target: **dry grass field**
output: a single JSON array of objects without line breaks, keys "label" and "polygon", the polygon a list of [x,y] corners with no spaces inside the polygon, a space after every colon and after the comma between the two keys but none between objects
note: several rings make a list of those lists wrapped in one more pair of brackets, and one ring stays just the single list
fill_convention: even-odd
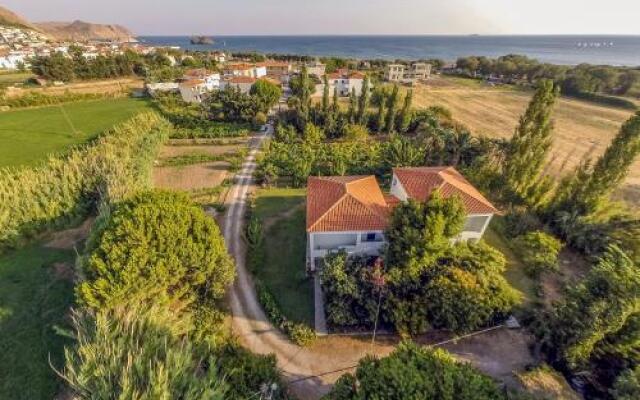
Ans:
[{"label": "dry grass field", "polygon": [[[414,106],[419,108],[435,105],[446,106],[453,114],[454,119],[466,125],[477,135],[508,138],[512,135],[520,115],[524,112],[533,93],[504,86],[492,87],[479,82],[457,78],[435,76],[428,84],[415,87]],[[587,155],[594,157],[601,154],[618,131],[622,123],[632,115],[632,111],[598,105],[583,101],[563,98],[558,101],[555,111],[555,140],[552,158],[552,171],[558,175],[571,170]],[[636,161],[624,186],[615,196],[619,199],[623,199],[636,208],[640,210],[640,161]]]}]

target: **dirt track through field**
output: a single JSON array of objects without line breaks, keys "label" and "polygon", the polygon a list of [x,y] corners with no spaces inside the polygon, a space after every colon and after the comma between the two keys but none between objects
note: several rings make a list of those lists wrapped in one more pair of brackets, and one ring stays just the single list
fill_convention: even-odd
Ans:
[{"label": "dirt track through field", "polygon": [[[368,355],[384,356],[389,354],[399,342],[396,337],[380,337],[373,346],[369,337],[330,336],[319,339],[312,347],[304,348],[295,345],[269,322],[257,299],[252,279],[245,266],[245,248],[242,236],[248,194],[254,186],[252,176],[256,166],[255,158],[264,136],[253,140],[246,161],[238,175],[227,202],[228,207],[223,226],[224,236],[230,254],[235,258],[237,278],[229,293],[229,299],[233,316],[233,329],[240,342],[252,352],[260,354],[274,354],[290,390],[300,399],[318,399],[329,391],[333,383],[343,374],[352,370],[360,359]],[[481,335],[446,347],[460,359],[469,361],[491,375],[508,383],[512,378],[512,371],[521,370],[532,361],[528,349],[528,337],[521,332],[499,329],[488,335]],[[417,338],[421,344],[435,343],[440,340]],[[284,257],[287,249],[282,249]]]}]

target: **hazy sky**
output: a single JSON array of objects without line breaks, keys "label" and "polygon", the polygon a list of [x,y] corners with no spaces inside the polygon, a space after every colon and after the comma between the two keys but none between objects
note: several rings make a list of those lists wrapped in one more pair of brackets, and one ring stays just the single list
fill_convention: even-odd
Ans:
[{"label": "hazy sky", "polygon": [[66,20],[82,19],[91,22],[116,23],[124,25],[140,35],[149,34],[341,34],[581,34],[589,33],[606,34],[640,34],[640,0],[355,0],[0,0],[1,4],[33,21]]}]

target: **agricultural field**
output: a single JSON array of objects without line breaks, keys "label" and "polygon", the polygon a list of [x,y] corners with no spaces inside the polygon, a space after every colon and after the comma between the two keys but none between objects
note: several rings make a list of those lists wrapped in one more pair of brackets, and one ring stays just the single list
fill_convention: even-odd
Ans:
[{"label": "agricultural field", "polygon": [[31,72],[2,72],[0,75],[0,87],[3,86],[10,85],[18,83],[22,83],[34,76]]},{"label": "agricultural field", "polygon": [[151,105],[147,101],[127,98],[79,102],[61,105],[0,112],[0,167],[14,167],[26,165],[33,165],[45,159],[48,155],[63,152],[73,145],[84,143],[116,124],[130,118],[139,112],[151,109]]},{"label": "agricultural field", "polygon": [[223,203],[225,185],[240,166],[246,153],[247,139],[237,139],[232,141],[214,140],[209,143],[198,144],[191,139],[174,139],[162,148],[155,163],[153,174],[154,187],[190,192],[195,200],[202,203]]},{"label": "agricultural field", "polygon": [[[533,92],[506,86],[492,87],[481,82],[467,79],[435,76],[427,84],[416,87],[414,91],[414,106],[418,108],[439,105],[448,108],[452,113],[455,120],[469,127],[474,134],[492,137],[510,138],[513,133],[520,115],[524,112]],[[552,157],[552,170],[558,174],[569,171],[580,163],[584,156],[596,157],[602,153],[617,133],[622,123],[632,115],[632,111],[561,97],[555,109],[555,140]],[[616,195],[618,199],[624,199],[633,206],[640,209],[640,161],[636,161],[624,186]]]}]

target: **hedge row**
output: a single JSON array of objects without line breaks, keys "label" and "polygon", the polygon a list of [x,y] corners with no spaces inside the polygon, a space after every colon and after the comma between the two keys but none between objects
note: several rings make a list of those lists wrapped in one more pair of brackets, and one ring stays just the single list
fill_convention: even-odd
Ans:
[{"label": "hedge row", "polygon": [[20,237],[32,235],[48,228],[60,227],[84,217],[104,201],[110,202],[125,198],[150,184],[152,163],[160,144],[167,138],[172,128],[170,124],[156,113],[151,112],[138,115],[108,131],[92,143],[74,149],[64,156],[52,156],[44,165],[28,168],[0,168],[0,249],[12,246]]},{"label": "hedge row", "polygon": [[210,122],[206,127],[188,128],[180,128],[175,130],[170,138],[177,139],[220,138],[227,138],[244,137],[248,136],[251,131],[251,125],[249,124],[230,123],[220,122]]},{"label": "hedge row", "polygon": [[35,92],[30,92],[23,96],[11,98],[5,98],[0,101],[0,106],[7,107],[12,109],[19,108],[46,106],[90,100],[95,100],[109,98],[116,98],[125,96],[127,92],[109,93],[72,93],[68,91],[61,95],[47,95]]}]

